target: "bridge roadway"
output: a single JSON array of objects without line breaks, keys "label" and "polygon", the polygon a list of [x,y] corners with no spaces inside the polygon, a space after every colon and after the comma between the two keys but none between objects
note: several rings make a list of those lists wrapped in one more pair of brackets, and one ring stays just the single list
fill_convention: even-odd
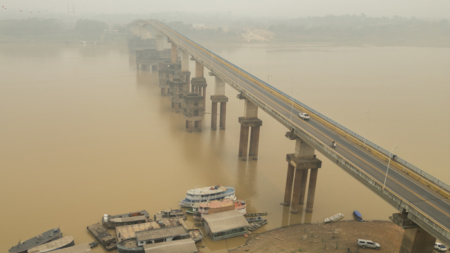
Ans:
[{"label": "bridge roadway", "polygon": [[[416,208],[418,213],[430,218],[431,222],[425,223],[413,218],[414,221],[431,234],[450,246],[450,206],[449,202],[403,173],[393,168],[389,169],[385,190],[381,189],[380,185],[384,182],[387,166],[386,162],[374,156],[329,128],[313,117],[308,122],[297,117],[299,110],[286,100],[279,97],[268,91],[267,87],[255,78],[225,61],[218,56],[210,52],[159,22],[155,21],[149,21],[153,26],[164,34],[172,41],[209,69],[215,74],[231,85],[271,115],[276,114],[275,118],[288,127],[295,130],[296,135],[307,136],[305,140],[330,159],[335,160],[343,159],[373,179],[376,183],[368,183],[367,180],[363,180],[346,168],[348,172],[371,188],[375,192],[386,200],[397,209],[406,205],[400,204],[405,201],[407,208]],[[336,149],[328,148],[333,139],[338,145]],[[393,192],[394,197],[389,197],[385,194],[386,189]],[[309,142],[312,138],[313,143]]]}]

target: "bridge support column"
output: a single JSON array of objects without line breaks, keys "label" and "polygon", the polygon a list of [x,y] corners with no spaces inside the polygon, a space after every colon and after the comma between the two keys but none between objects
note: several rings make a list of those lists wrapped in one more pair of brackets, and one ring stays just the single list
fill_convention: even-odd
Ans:
[{"label": "bridge support column", "polygon": [[212,130],[216,130],[217,126],[217,102],[212,101],[211,118],[211,128]]},{"label": "bridge support column", "polygon": [[404,229],[404,233],[402,241],[400,248],[399,253],[432,253],[434,249],[434,245],[436,240],[433,236],[421,228],[411,220],[409,219],[407,211],[400,213],[396,213],[391,217],[389,217],[392,221]]},{"label": "bridge support column", "polygon": [[159,51],[163,51],[164,49],[164,40],[162,34],[157,33],[155,37],[155,42],[156,50]]},{"label": "bridge support column", "polygon": [[219,123],[220,129],[225,130],[226,122],[226,106],[227,102],[221,102],[220,105],[220,125]]},{"label": "bridge support column", "polygon": [[[251,126],[250,151],[250,155],[254,160],[258,160],[258,150],[259,140],[260,126],[262,125],[262,121],[257,118],[258,112],[258,107],[247,99],[245,99],[244,117],[239,117],[239,122],[241,125],[240,141],[239,148],[239,156],[242,161],[246,161],[248,152],[248,144],[249,139],[248,137],[249,129]],[[243,99],[240,94],[237,98]]]},{"label": "bridge support column", "polygon": [[308,176],[308,170],[311,170],[306,212],[312,212],[313,208],[316,183],[318,170],[321,166],[321,161],[314,156],[314,148],[296,136],[292,132],[288,132],[285,136],[292,140],[296,140],[295,150],[295,154],[289,154],[285,157],[288,163],[288,168],[286,185],[283,205],[288,206],[292,204],[291,209],[291,213],[298,213],[300,209],[299,206],[304,204],[306,192],[306,187]]},{"label": "bridge support column", "polygon": [[[221,79],[216,76],[215,77],[215,84],[214,95],[211,96],[212,105],[211,116],[211,126],[212,130],[216,130],[217,128],[217,104],[220,103],[220,127],[221,129],[225,129],[226,112],[226,103],[228,102],[228,98],[225,95],[225,82]],[[214,76],[213,72],[208,73],[212,76]]]},{"label": "bridge support column", "polygon": [[177,45],[172,42],[171,43],[171,63],[176,63],[178,58],[178,50]]}]

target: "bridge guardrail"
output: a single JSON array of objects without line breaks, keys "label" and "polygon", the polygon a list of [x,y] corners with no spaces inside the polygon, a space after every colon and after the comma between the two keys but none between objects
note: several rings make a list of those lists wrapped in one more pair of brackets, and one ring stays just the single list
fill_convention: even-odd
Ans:
[{"label": "bridge guardrail", "polygon": [[[369,140],[356,133],[342,125],[330,118],[315,110],[307,105],[288,95],[282,91],[274,87],[244,70],[225,59],[218,55],[214,53],[188,38],[178,32],[178,35],[189,41],[194,44],[206,51],[210,53],[211,57],[214,56],[219,58],[223,61],[227,63],[240,71],[256,80],[260,83],[293,101],[296,105],[300,106],[313,113],[317,116],[338,128],[351,136],[374,149],[383,154],[389,158],[391,158],[393,154]],[[450,186],[434,177],[430,174],[422,170],[403,159],[397,156],[395,162],[399,163],[437,185],[441,187],[450,193]],[[153,21],[159,23],[164,26],[168,28],[167,26],[162,23],[158,21]],[[450,199],[450,195],[446,194],[446,195],[440,194]]]}]

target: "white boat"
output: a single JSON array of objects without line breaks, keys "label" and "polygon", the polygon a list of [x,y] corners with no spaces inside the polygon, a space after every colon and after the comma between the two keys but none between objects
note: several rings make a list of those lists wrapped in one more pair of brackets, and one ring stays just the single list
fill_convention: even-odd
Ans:
[{"label": "white boat", "polygon": [[198,188],[191,189],[187,191],[186,198],[180,201],[179,203],[181,207],[198,207],[202,203],[215,200],[230,199],[234,201],[236,199],[235,194],[235,188],[228,186],[221,186],[213,186]]},{"label": "white boat", "polygon": [[325,219],[324,222],[327,223],[336,221],[341,219],[345,216],[341,213],[337,213],[339,214],[336,214],[332,216]]}]

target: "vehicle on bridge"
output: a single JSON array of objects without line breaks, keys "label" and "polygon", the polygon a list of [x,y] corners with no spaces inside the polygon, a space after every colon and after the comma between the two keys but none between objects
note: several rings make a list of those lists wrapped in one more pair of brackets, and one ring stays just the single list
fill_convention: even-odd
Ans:
[{"label": "vehicle on bridge", "polygon": [[310,119],[310,116],[306,113],[299,113],[299,116],[301,119],[308,120]]},{"label": "vehicle on bridge", "polygon": [[434,249],[440,252],[444,252],[447,251],[447,247],[444,245],[440,243],[438,243],[436,242],[434,246]]},{"label": "vehicle on bridge", "polygon": [[380,244],[374,242],[370,240],[360,239],[358,239],[357,242],[357,246],[364,248],[373,248],[378,250],[381,247]]}]

